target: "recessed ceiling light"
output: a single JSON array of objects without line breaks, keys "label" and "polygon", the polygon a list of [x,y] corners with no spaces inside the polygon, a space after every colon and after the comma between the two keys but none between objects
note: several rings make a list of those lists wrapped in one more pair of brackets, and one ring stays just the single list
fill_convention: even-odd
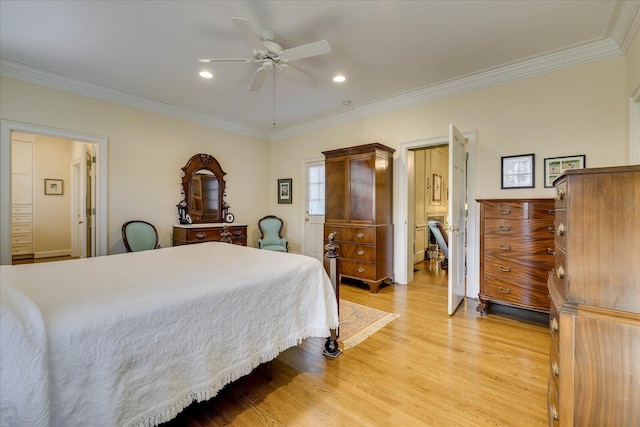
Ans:
[{"label": "recessed ceiling light", "polygon": [[213,74],[211,72],[207,71],[202,71],[198,74],[203,78],[209,79],[213,78]]},{"label": "recessed ceiling light", "polygon": [[346,77],[342,75],[337,75],[333,77],[333,81],[337,83],[341,83],[346,81]]}]

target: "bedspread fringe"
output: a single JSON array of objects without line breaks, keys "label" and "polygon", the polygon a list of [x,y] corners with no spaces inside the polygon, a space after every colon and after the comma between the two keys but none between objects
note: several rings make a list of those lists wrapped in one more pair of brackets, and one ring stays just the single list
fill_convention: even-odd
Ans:
[{"label": "bedspread fringe", "polygon": [[140,427],[154,427],[173,419],[188,406],[194,402],[200,402],[208,400],[216,396],[223,387],[250,373],[261,364],[268,362],[274,359],[282,352],[301,343],[305,339],[311,337],[324,337],[329,335],[327,329],[312,329],[303,334],[303,338],[291,338],[287,339],[274,348],[266,351],[254,357],[235,368],[213,384],[196,390],[189,391],[184,397],[176,399],[175,401],[168,403],[168,407],[159,410],[155,413],[143,415],[144,419],[136,421],[130,424]]}]

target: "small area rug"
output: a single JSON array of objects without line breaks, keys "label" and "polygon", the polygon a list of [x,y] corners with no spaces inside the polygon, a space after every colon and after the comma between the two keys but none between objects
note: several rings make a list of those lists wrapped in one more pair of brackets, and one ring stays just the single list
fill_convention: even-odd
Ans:
[{"label": "small area rug", "polygon": [[340,336],[338,340],[344,350],[354,347],[392,321],[399,317],[399,314],[390,313],[348,301],[344,300],[340,300]]}]

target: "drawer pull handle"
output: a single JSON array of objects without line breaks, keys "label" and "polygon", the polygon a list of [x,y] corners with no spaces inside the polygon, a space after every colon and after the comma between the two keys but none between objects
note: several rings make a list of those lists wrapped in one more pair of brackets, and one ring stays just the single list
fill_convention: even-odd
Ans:
[{"label": "drawer pull handle", "polygon": [[362,250],[360,250],[356,253],[361,256],[364,255],[365,252]]},{"label": "drawer pull handle", "polygon": [[550,411],[552,419],[555,421],[557,421],[559,418],[557,409],[554,404],[550,406]]},{"label": "drawer pull handle", "polygon": [[500,271],[506,272],[510,272],[511,271],[510,266],[504,267],[501,265],[499,265],[498,268]]},{"label": "drawer pull handle", "polygon": [[505,251],[509,251],[511,250],[511,246],[510,245],[504,246],[502,245],[504,244],[500,244],[499,247],[499,249]]},{"label": "drawer pull handle", "polygon": [[551,209],[550,209],[546,212],[550,215],[555,215],[555,210]]},{"label": "drawer pull handle", "polygon": [[511,226],[501,226],[503,225],[499,226],[499,230],[502,231],[509,231],[511,230]]},{"label": "drawer pull handle", "polygon": [[555,251],[553,249],[549,248],[547,248],[547,254],[554,255],[555,253]]},{"label": "drawer pull handle", "polygon": [[500,209],[499,212],[501,215],[510,215],[512,211],[510,210],[512,209]]},{"label": "drawer pull handle", "polygon": [[358,233],[356,236],[359,238],[363,238],[364,236],[364,234],[362,233]]},{"label": "drawer pull handle", "polygon": [[559,329],[559,326],[556,318],[552,318],[550,322],[550,326],[552,331],[555,333],[557,333]]},{"label": "drawer pull handle", "polygon": [[563,224],[559,224],[557,228],[557,232],[558,236],[564,236],[565,232],[565,226]]},{"label": "drawer pull handle", "polygon": [[198,239],[202,239],[206,237],[207,235],[207,233],[205,232],[197,232],[195,235],[196,238]]},{"label": "drawer pull handle", "polygon": [[547,228],[550,233],[554,233],[555,231],[554,227],[549,227]]},{"label": "drawer pull handle", "polygon": [[507,288],[506,290],[501,287],[498,287],[498,291],[501,293],[505,294],[509,294],[511,293],[510,288]]},{"label": "drawer pull handle", "polygon": [[559,367],[558,362],[554,360],[551,365],[552,371],[554,376],[558,377],[559,375]]},{"label": "drawer pull handle", "polygon": [[556,271],[557,276],[559,279],[563,279],[565,275],[565,274],[564,270],[562,266],[559,266]]},{"label": "drawer pull handle", "polygon": [[366,270],[364,268],[360,267],[359,269],[358,267],[358,272],[361,273],[362,273]]},{"label": "drawer pull handle", "polygon": [[558,189],[557,192],[556,199],[559,201],[561,201],[565,199],[566,195],[566,191],[563,189]]}]

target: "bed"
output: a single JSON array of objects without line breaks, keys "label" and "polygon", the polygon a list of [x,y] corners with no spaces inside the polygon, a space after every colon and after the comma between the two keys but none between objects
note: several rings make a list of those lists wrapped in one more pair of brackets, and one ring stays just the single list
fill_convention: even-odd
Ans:
[{"label": "bed", "polygon": [[171,419],[192,402],[210,399],[228,384],[308,337],[327,337],[338,326],[337,301],[331,281],[320,262],[307,256],[267,251],[215,242],[69,261],[0,267],[1,291],[0,426],[154,426]]}]

